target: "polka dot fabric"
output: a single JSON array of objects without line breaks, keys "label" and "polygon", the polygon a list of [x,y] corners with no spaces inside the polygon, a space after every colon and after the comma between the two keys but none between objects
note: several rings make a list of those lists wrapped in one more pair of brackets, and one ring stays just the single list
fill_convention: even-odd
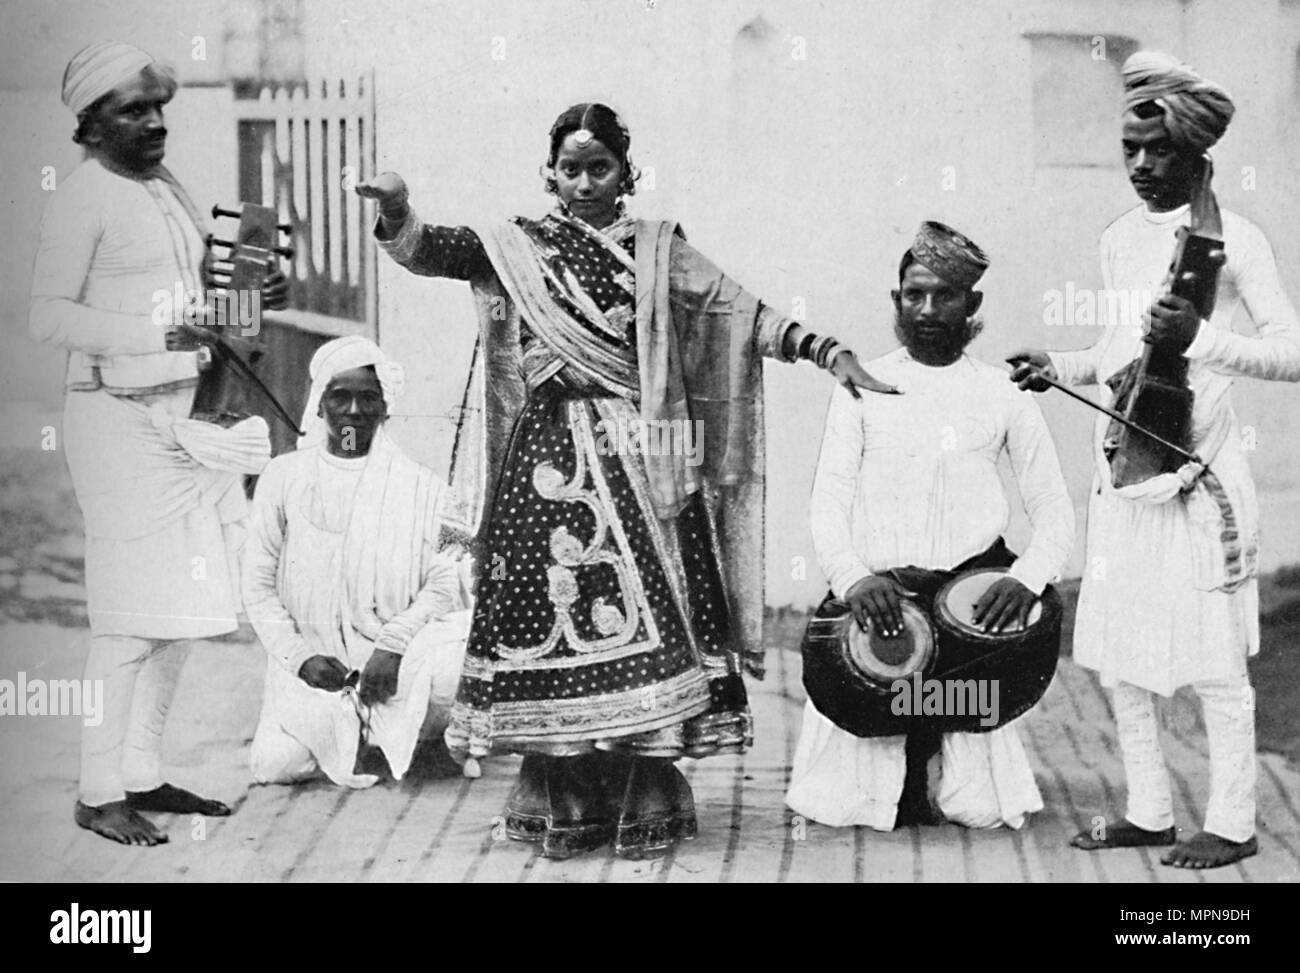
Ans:
[{"label": "polka dot fabric", "polygon": [[[699,702],[709,701],[710,715],[748,713],[743,683],[723,665],[731,627],[721,575],[713,550],[708,512],[697,495],[671,526],[647,523],[629,475],[644,475],[616,455],[590,453],[608,493],[596,489],[595,471],[587,469],[578,487],[601,505],[604,520],[621,528],[606,533],[602,550],[622,559],[633,576],[635,630],[606,650],[590,651],[589,644],[610,636],[626,617],[626,593],[613,564],[585,563],[569,568],[576,583],[575,599],[567,609],[578,645],[556,625],[565,610],[554,603],[552,539],[563,529],[586,548],[597,532],[597,517],[589,505],[541,495],[533,478],[539,466],[551,466],[566,483],[574,480],[579,467],[571,421],[592,430],[601,421],[593,399],[609,392],[591,389],[568,369],[534,391],[517,425],[493,503],[468,650],[471,663],[461,683],[459,703],[487,718],[476,723],[491,726],[493,709],[537,703],[538,714],[529,731],[544,746],[550,732],[594,741],[643,731],[627,724],[625,707],[616,726],[606,721],[614,700],[624,695],[631,701],[685,684],[698,686]],[[575,280],[607,318],[625,315],[629,325],[619,345],[635,348],[632,283],[624,264],[589,236],[565,221],[550,218],[515,221],[537,242],[554,278]],[[572,706],[561,724],[548,724],[545,702],[601,699],[575,726]],[[664,565],[652,531],[676,531],[681,564]],[[571,664],[540,666],[517,657],[550,639],[557,640],[543,658]],[[686,592],[684,611],[674,596],[668,570],[684,575]],[[537,340],[523,321],[520,340],[526,348]],[[633,236],[619,244],[632,256]],[[710,678],[704,677],[704,661],[711,656]],[[648,706],[646,720],[663,719]],[[567,304],[565,295],[555,288],[553,297]]]},{"label": "polka dot fabric", "polygon": [[477,234],[470,227],[460,226],[455,227],[427,225],[422,230],[420,242],[412,262],[416,266],[426,267],[429,275],[465,280],[487,277],[493,273],[491,262]]},{"label": "polka dot fabric", "polygon": [[[492,667],[492,679],[462,679],[460,700],[470,708],[485,709],[504,703],[644,693],[702,667],[691,638],[702,653],[717,656],[725,652],[729,623],[720,573],[709,540],[707,513],[697,496],[677,521],[688,588],[687,614],[684,618],[620,457],[595,454],[610,494],[603,511],[607,520],[620,523],[627,546],[622,548],[614,531],[607,533],[604,548],[629,560],[645,596],[632,644],[645,647],[630,654],[577,652],[565,635],[545,658],[579,660],[579,664],[542,669],[513,665],[497,648],[502,645],[517,649],[541,645],[556,627],[557,609],[551,600],[548,570],[557,563],[551,552],[551,537],[562,527],[586,545],[592,540],[598,522],[587,504],[545,498],[537,491],[532,474],[539,464],[549,464],[571,482],[579,465],[568,418],[570,402],[577,402],[592,426],[599,420],[592,402],[552,381],[537,391],[519,421],[493,508],[468,652]],[[578,597],[570,609],[577,638],[588,642],[603,637],[591,618],[597,599],[623,610],[624,602],[617,574],[611,565],[597,564],[576,568]],[[739,676],[723,676],[711,681],[708,694],[714,705],[730,710],[746,706]],[[588,735],[597,740],[609,732],[594,712]],[[591,470],[579,485],[597,497]],[[576,730],[566,723],[566,735]]]},{"label": "polka dot fabric", "polygon": [[[548,216],[538,222],[519,218],[514,221],[549,251],[551,266],[561,274],[567,268],[601,311],[606,313],[620,306],[632,306],[635,294],[618,281],[626,269],[615,257],[584,233],[560,220]],[[467,280],[483,277],[493,273],[491,262],[478,236],[471,228],[427,225],[423,230],[419,247],[412,263],[423,268],[431,275]],[[633,250],[633,237],[629,236],[621,245],[630,255]],[[554,291],[553,296],[568,306],[568,300],[560,291]]]}]

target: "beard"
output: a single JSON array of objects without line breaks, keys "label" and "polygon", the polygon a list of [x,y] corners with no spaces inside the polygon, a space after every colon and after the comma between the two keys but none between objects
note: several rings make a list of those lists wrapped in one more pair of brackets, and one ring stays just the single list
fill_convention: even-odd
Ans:
[{"label": "beard", "polygon": [[966,348],[983,329],[983,320],[978,314],[967,318],[958,326],[946,325],[938,335],[926,335],[921,333],[915,322],[907,322],[896,310],[894,328],[896,337],[912,356],[923,363],[936,362],[948,363],[956,360]]}]

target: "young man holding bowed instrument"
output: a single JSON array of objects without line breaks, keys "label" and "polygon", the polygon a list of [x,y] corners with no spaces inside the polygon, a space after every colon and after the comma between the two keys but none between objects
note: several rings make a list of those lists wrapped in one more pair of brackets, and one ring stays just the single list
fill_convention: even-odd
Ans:
[{"label": "young man holding bowed instrument", "polygon": [[[1125,369],[1149,343],[1148,357],[1185,358],[1186,383],[1193,396],[1183,465],[1140,482],[1125,482],[1120,464],[1130,460],[1107,442],[1111,419],[1099,416],[1094,439],[1096,470],[1090,501],[1086,561],[1099,567],[1083,577],[1074,636],[1074,661],[1099,672],[1103,685],[1111,688],[1128,789],[1127,815],[1081,832],[1071,843],[1084,850],[1175,845],[1161,860],[1177,868],[1221,867],[1256,853],[1254,710],[1246,662],[1259,648],[1257,571],[1258,513],[1255,490],[1229,394],[1234,377],[1300,381],[1300,321],[1280,285],[1272,250],[1259,228],[1233,212],[1221,212],[1221,249],[1208,252],[1205,280],[1217,273],[1217,292],[1207,289],[1214,312],[1203,316],[1194,300],[1173,293],[1168,273],[1180,226],[1215,239],[1219,214],[1208,187],[1209,149],[1223,136],[1235,110],[1228,93],[1167,54],[1138,51],[1122,66],[1125,85],[1122,143],[1129,178],[1143,203],[1115,220],[1103,233],[1100,246],[1104,285],[1108,292],[1163,294],[1143,316],[1134,308],[1132,319],[1111,320],[1097,345],[1073,352],[1020,351],[1011,356],[1013,382],[1039,392],[1050,386],[1099,384],[1105,406],[1115,406]],[[1210,750],[1210,791],[1203,830],[1178,842],[1168,773],[1158,742],[1154,696],[1170,696],[1185,684],[1193,686],[1202,703]],[[1233,317],[1243,304],[1258,329],[1255,337],[1233,333]],[[1151,447],[1150,437],[1130,432],[1129,446]]]}]

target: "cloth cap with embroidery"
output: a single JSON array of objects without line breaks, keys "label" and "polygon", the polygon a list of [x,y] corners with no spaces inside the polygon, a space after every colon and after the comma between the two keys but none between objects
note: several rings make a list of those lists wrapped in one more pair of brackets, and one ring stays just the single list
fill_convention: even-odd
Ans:
[{"label": "cloth cap with embroidery", "polygon": [[915,260],[951,284],[964,288],[970,288],[980,279],[989,266],[988,258],[982,249],[966,236],[946,225],[936,221],[924,221],[921,226],[911,247],[911,252]]}]

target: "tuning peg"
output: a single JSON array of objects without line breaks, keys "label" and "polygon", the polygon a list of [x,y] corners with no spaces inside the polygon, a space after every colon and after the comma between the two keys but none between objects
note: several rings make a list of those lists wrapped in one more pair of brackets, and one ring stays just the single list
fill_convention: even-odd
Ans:
[{"label": "tuning peg", "polygon": [[236,210],[225,209],[215,204],[212,208],[212,215],[214,219],[222,217],[241,218],[241,213]]},{"label": "tuning peg", "polygon": [[287,259],[292,260],[295,254],[295,249],[292,247],[284,246],[274,248],[275,253]]}]

